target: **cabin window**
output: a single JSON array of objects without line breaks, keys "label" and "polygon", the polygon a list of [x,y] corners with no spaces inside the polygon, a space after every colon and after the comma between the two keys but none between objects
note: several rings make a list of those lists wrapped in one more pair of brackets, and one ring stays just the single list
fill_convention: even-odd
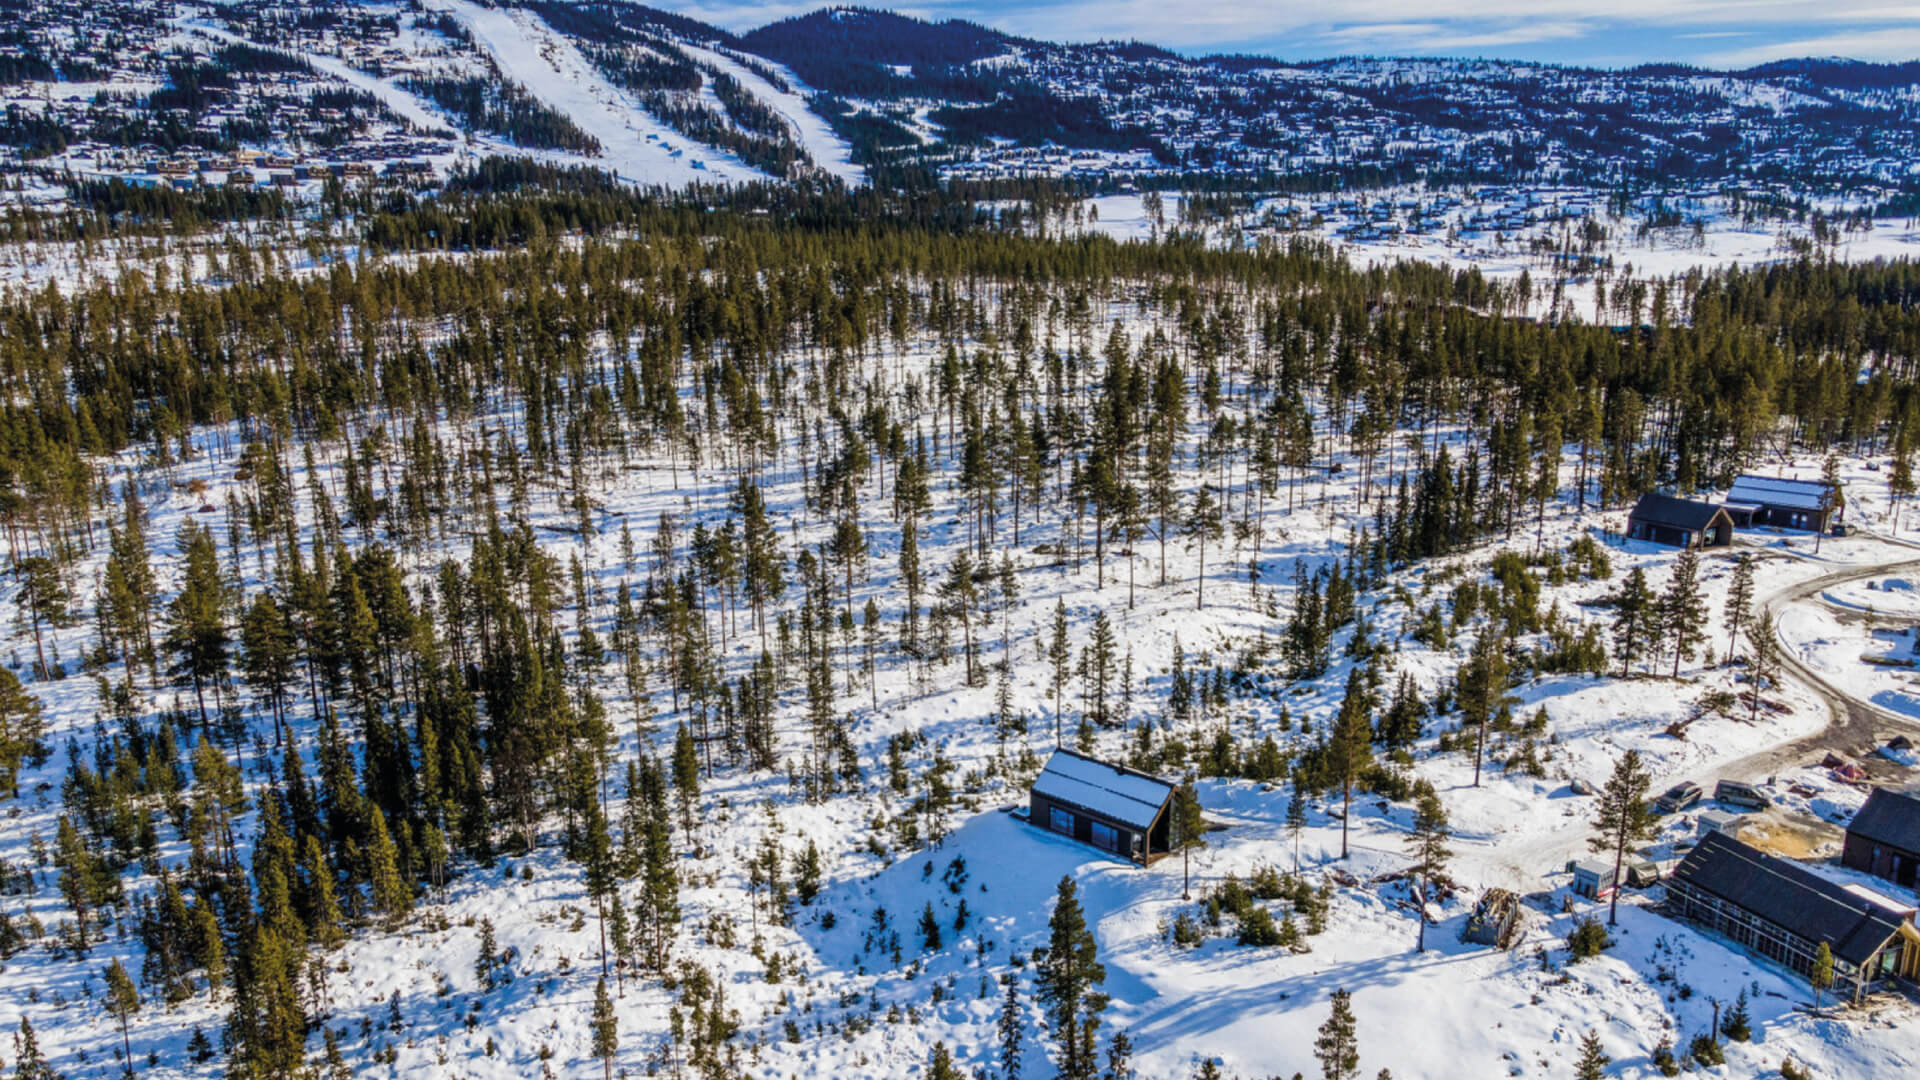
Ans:
[{"label": "cabin window", "polygon": [[1074,819],[1071,813],[1056,807],[1050,807],[1049,825],[1052,830],[1067,835],[1072,835],[1074,826]]},{"label": "cabin window", "polygon": [[1119,839],[1117,830],[1110,826],[1095,821],[1091,826],[1091,840],[1094,845],[1105,850],[1118,852],[1119,848]]}]

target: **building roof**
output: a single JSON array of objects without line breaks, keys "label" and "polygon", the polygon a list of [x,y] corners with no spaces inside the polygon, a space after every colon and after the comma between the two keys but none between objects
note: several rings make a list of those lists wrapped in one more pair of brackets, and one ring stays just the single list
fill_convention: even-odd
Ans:
[{"label": "building roof", "polygon": [[1719,505],[1650,493],[1641,496],[1629,516],[1631,520],[1643,520],[1692,532],[1704,532],[1721,510]]},{"label": "building roof", "polygon": [[1711,894],[1812,942],[1827,941],[1835,957],[1857,966],[1865,962],[1898,931],[1907,916],[1822,877],[1788,860],[1769,855],[1716,831],[1705,835],[1674,871],[1673,878],[1705,893]]},{"label": "building roof", "polygon": [[1879,844],[1908,852],[1920,852],[1920,796],[1876,787],[1848,825],[1847,832]]},{"label": "building roof", "polygon": [[1174,792],[1175,784],[1123,766],[1109,764],[1062,748],[1055,751],[1034,783],[1033,790],[1053,801],[1079,808],[1106,819],[1142,830],[1150,828]]},{"label": "building roof", "polygon": [[1728,494],[1728,502],[1757,504],[1818,512],[1830,508],[1832,500],[1832,486],[1823,480],[1799,480],[1746,474],[1737,477]]}]

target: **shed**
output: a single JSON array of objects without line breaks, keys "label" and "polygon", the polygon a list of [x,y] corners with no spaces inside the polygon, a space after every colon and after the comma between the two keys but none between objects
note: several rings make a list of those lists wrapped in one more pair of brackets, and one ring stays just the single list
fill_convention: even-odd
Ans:
[{"label": "shed", "polygon": [[1572,862],[1571,869],[1573,876],[1572,889],[1576,894],[1595,900],[1603,899],[1614,891],[1616,883],[1615,871],[1612,863],[1593,859],[1583,859]]},{"label": "shed", "polygon": [[1916,887],[1916,873],[1920,870],[1920,795],[1876,787],[1848,825],[1842,855],[1844,865],[1888,880],[1908,888]]},{"label": "shed", "polygon": [[1029,822],[1099,848],[1140,862],[1171,851],[1171,806],[1177,786],[1167,780],[1061,748],[1054,752],[1030,789]]},{"label": "shed", "polygon": [[1724,509],[1714,504],[1650,493],[1641,497],[1629,515],[1627,534],[1629,538],[1682,548],[1726,547],[1731,544],[1734,524]]},{"label": "shed", "polygon": [[1699,812],[1696,819],[1696,839],[1703,839],[1711,833],[1717,833],[1737,839],[1742,825],[1742,815],[1724,810],[1710,809]]},{"label": "shed", "polygon": [[1802,480],[1746,474],[1736,478],[1729,492],[1726,503],[1740,507],[1748,525],[1824,532],[1837,514],[1834,485],[1822,480]]},{"label": "shed", "polygon": [[1920,931],[1915,931],[1912,907],[1899,907],[1869,890],[1834,883],[1789,860],[1766,854],[1724,834],[1710,833],[1684,858],[1667,882],[1667,906],[1670,914],[1723,936],[1758,955],[1807,977],[1813,968],[1819,944],[1826,942],[1833,956],[1836,992],[1848,992],[1854,1000],[1891,979],[1911,983],[1920,973]]}]

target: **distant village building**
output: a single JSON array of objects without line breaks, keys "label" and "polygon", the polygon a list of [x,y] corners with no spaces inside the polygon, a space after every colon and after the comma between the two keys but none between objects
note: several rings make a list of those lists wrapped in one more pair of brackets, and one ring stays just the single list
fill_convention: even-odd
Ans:
[{"label": "distant village building", "polygon": [[1914,908],[1857,885],[1841,885],[1825,879],[1787,859],[1769,855],[1721,833],[1710,833],[1685,857],[1667,882],[1667,906],[1672,915],[1718,934],[1805,977],[1812,971],[1820,942],[1827,943],[1834,961],[1834,991],[1857,1001],[1865,994],[1894,978],[1911,982],[1920,974],[1920,932],[1914,927]]},{"label": "distant village building", "polygon": [[1799,480],[1746,474],[1734,481],[1724,505],[1737,527],[1764,526],[1819,532],[1825,532],[1837,514],[1834,486],[1823,480]]},{"label": "distant village building", "polygon": [[1910,889],[1916,886],[1916,873],[1920,868],[1920,794],[1875,788],[1848,826],[1842,854],[1842,864]]},{"label": "distant village building", "polygon": [[1063,748],[1055,750],[1030,790],[1029,823],[1142,863],[1171,850],[1172,803],[1176,785],[1152,775],[1102,761]]},{"label": "distant village building", "polygon": [[1708,503],[1649,493],[1642,496],[1629,514],[1627,537],[1680,548],[1709,548],[1730,546],[1735,523],[1723,507]]}]

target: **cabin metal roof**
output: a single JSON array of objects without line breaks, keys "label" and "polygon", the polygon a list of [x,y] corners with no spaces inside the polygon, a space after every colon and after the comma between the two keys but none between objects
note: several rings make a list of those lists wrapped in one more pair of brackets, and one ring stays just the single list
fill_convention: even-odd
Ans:
[{"label": "cabin metal roof", "polygon": [[1737,477],[1728,494],[1728,502],[1756,504],[1810,511],[1818,511],[1830,508],[1832,487],[1823,480],[1799,480],[1747,474]]},{"label": "cabin metal roof", "polygon": [[1143,830],[1150,829],[1176,788],[1172,783],[1134,770],[1100,761],[1062,748],[1055,751],[1034,783],[1033,790],[1051,800],[1084,810],[1117,823]]},{"label": "cabin metal roof", "polygon": [[1898,932],[1906,917],[1790,861],[1767,854],[1716,831],[1705,835],[1674,871],[1673,879],[1723,900],[1811,942],[1827,941],[1835,957],[1858,967]]},{"label": "cabin metal roof", "polygon": [[1920,796],[1876,787],[1870,793],[1866,802],[1848,825],[1847,832],[1879,844],[1906,852],[1920,852]]},{"label": "cabin metal roof", "polygon": [[1643,520],[1696,533],[1704,532],[1721,510],[1719,505],[1650,493],[1641,496],[1629,516],[1631,520]]}]

